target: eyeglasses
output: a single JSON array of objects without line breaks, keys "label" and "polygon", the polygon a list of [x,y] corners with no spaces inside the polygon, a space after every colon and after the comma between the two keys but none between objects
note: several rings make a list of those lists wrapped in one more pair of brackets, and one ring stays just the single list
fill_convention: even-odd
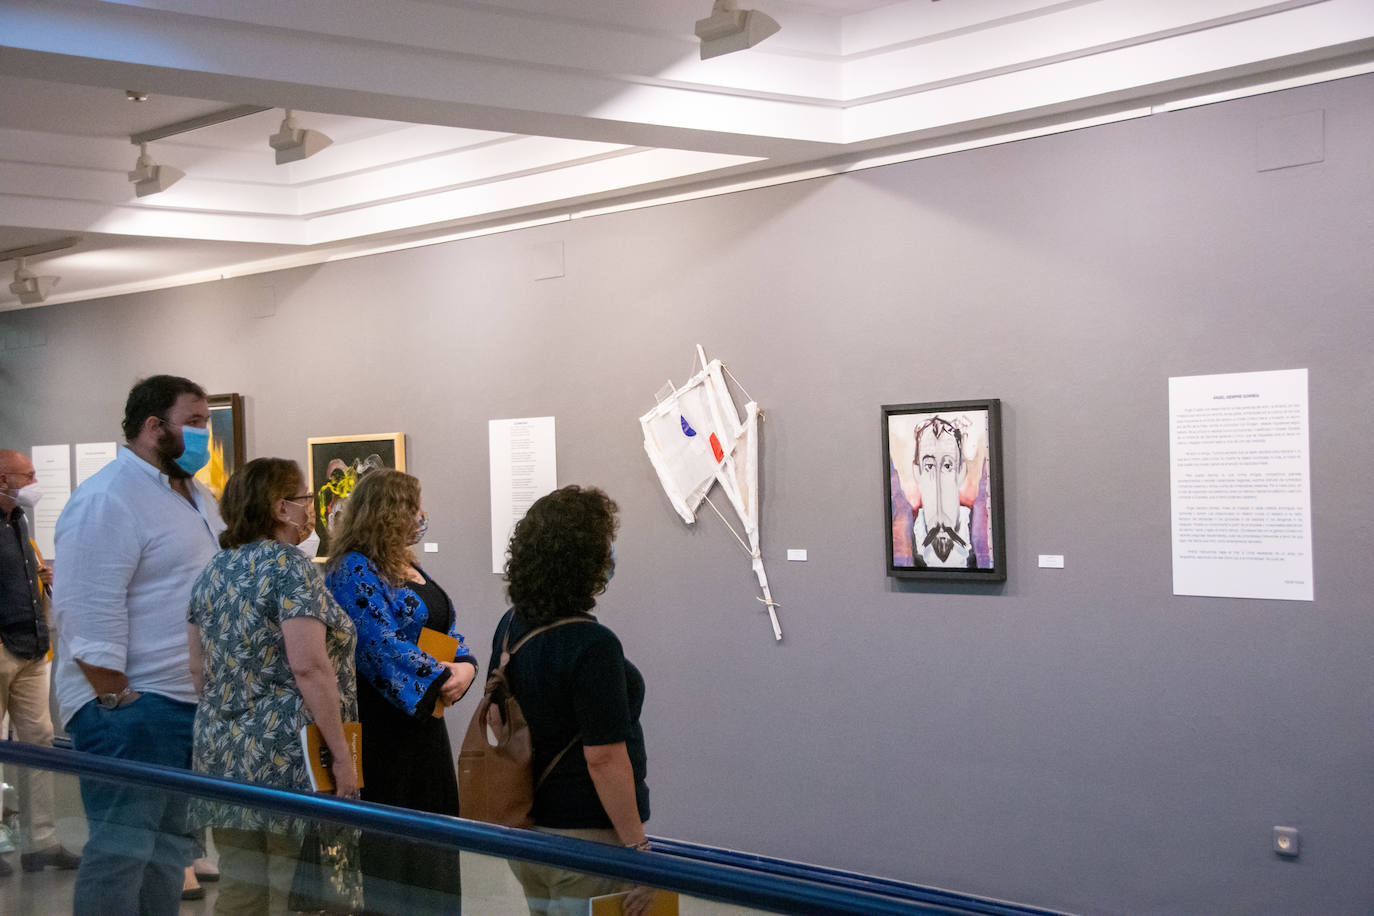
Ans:
[{"label": "eyeglasses", "polygon": [[313,494],[307,493],[302,495],[290,497],[283,497],[288,501],[298,502],[302,500],[313,501]]}]

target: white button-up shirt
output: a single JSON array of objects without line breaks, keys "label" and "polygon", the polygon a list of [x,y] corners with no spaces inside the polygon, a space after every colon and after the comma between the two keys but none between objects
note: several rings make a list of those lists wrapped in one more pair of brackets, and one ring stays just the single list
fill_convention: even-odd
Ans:
[{"label": "white button-up shirt", "polygon": [[96,695],[75,660],[91,665],[125,672],[134,691],[155,693],[188,703],[197,700],[189,670],[186,622],[191,585],[218,548],[218,536],[225,527],[212,494],[201,483],[191,480],[195,506],[171,487],[168,476],[123,446],[114,460],[75,490],[56,525],[53,614],[57,635],[56,687],[63,724]]}]

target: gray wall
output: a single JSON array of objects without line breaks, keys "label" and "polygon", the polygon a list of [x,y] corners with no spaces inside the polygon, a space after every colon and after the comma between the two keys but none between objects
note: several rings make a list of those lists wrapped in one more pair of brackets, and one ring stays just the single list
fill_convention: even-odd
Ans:
[{"label": "gray wall", "polygon": [[[116,438],[123,397],[134,377],[167,370],[246,397],[249,453],[304,458],[306,436],[404,430],[441,550],[429,566],[454,594],[472,643],[484,647],[504,606],[501,581],[489,571],[487,419],[555,414],[560,481],[602,484],[623,507],[617,579],[599,609],[645,674],[655,833],[1085,912],[1355,912],[1374,906],[1374,765],[1369,462],[1374,269],[1374,76],[998,147],[767,189],[223,283],[0,315],[3,328],[46,335],[45,346],[0,353],[0,442],[12,446]],[[1171,596],[1166,379],[1171,375],[1309,368],[1316,598],[1312,604]],[[879,404],[992,396],[1003,398],[1010,578],[1003,587],[901,586],[884,576]],[[743,554],[713,515],[688,529],[668,507],[641,447],[637,419],[665,379],[684,380],[697,342],[725,361],[764,407],[762,534],[786,639],[775,645]],[[1326,161],[1279,171],[1256,171],[1256,131],[1267,118],[1324,108]],[[566,245],[566,278],[531,280],[534,249],[554,241]],[[1282,862],[1269,851],[1274,824],[1302,828],[1302,859]],[[1066,569],[1038,570],[1037,553],[1063,553]],[[786,563],[787,547],[809,549],[809,563]],[[275,316],[249,317],[260,302],[275,297]]]}]

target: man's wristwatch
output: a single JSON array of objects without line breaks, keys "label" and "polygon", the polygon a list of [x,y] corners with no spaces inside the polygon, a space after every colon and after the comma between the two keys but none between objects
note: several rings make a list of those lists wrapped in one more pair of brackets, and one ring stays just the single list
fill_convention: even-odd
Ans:
[{"label": "man's wristwatch", "polygon": [[101,707],[112,710],[128,704],[139,698],[140,694],[129,686],[116,693],[102,693],[97,696],[97,701]]}]

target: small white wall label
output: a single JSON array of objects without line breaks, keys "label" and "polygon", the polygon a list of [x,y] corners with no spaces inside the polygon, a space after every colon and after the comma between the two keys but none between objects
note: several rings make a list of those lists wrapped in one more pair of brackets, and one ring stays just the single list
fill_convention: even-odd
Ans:
[{"label": "small white wall label", "polygon": [[1064,568],[1064,559],[1063,555],[1039,555],[1038,564],[1040,568]]}]

